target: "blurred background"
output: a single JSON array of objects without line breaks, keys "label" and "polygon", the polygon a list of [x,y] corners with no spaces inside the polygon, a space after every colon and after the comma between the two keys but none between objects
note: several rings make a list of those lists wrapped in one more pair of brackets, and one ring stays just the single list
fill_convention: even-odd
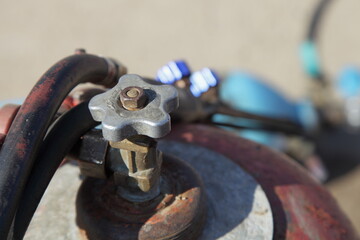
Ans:
[{"label": "blurred background", "polygon": [[[29,1],[20,1],[0,0],[0,70],[1,74],[0,87],[0,100],[21,98],[26,96],[35,82],[53,63],[66,56],[72,54],[75,48],[83,47],[90,53],[113,57],[128,67],[129,72],[154,77],[158,68],[173,59],[186,59],[194,70],[209,66],[223,74],[235,69],[253,72],[291,99],[299,99],[307,93],[309,80],[303,72],[299,58],[299,46],[304,39],[310,16],[317,0],[259,0],[255,1],[235,0],[162,1],[158,0],[147,1],[121,0],[96,1],[90,0],[72,1],[68,0],[56,1],[33,0]],[[356,25],[360,20],[360,1],[356,0],[333,1],[325,15],[320,28],[318,44],[322,62],[329,74],[334,75],[343,64],[360,62],[360,33]],[[327,184],[327,188],[331,191],[358,230],[360,232],[360,213],[357,209],[357,204],[360,200],[360,168],[355,168],[353,171]]]}]

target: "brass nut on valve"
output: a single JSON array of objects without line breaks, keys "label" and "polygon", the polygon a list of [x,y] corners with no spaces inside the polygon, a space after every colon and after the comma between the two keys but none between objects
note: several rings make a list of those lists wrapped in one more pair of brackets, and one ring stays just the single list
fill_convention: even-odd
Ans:
[{"label": "brass nut on valve", "polygon": [[124,89],[120,92],[120,100],[123,107],[128,110],[133,111],[138,110],[144,107],[146,103],[147,99],[147,97],[142,88],[133,86],[131,86]]},{"label": "brass nut on valve", "polygon": [[[96,96],[92,98],[89,104],[89,108],[94,120],[102,122],[102,130],[105,139],[115,142],[122,140],[135,135],[145,135],[154,138],[159,138],[164,136],[170,132],[170,118],[169,113],[178,107],[178,94],[176,89],[172,86],[168,85],[164,85],[144,79],[137,75],[129,74],[121,77],[118,83],[115,87],[104,93]],[[118,102],[120,97],[120,103],[123,95],[123,101],[130,109],[138,107],[142,107],[141,111],[129,111]]]}]

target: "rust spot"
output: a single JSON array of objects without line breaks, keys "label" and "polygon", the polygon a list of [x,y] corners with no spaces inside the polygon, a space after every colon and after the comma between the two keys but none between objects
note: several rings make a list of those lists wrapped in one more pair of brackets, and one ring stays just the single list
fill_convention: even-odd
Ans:
[{"label": "rust spot", "polygon": [[192,142],[194,138],[193,134],[189,132],[185,133],[183,133],[182,136],[187,142]]},{"label": "rust spot", "polygon": [[26,113],[30,112],[34,109],[32,109],[33,104],[40,103],[45,104],[45,101],[47,101],[50,94],[51,94],[51,90],[50,87],[55,83],[55,79],[49,79],[38,85],[36,86],[28,96],[21,108],[21,112],[25,114]]},{"label": "rust spot", "polygon": [[67,59],[64,59],[59,62],[45,74],[43,75],[35,86],[30,93],[22,106],[20,111],[24,114],[33,111],[32,107],[37,103],[43,104],[47,104],[48,99],[52,92],[52,86],[55,85],[56,81],[57,74],[67,66],[69,62]]},{"label": "rust spot", "polygon": [[87,236],[91,239],[116,239],[120,236],[124,239],[139,239],[143,240],[154,239],[196,239],[200,234],[205,221],[205,196],[201,189],[202,185],[199,177],[187,164],[183,163],[178,160],[165,155],[162,170],[162,192],[167,192],[161,194],[156,198],[147,202],[139,203],[134,203],[126,201],[116,194],[114,183],[108,180],[86,179],[80,188],[77,200],[77,223],[81,229],[85,229]]},{"label": "rust spot", "polygon": [[25,153],[27,146],[25,139],[21,138],[20,141],[19,140],[16,144],[15,150],[16,148],[17,154],[20,158],[23,158],[25,155]]},{"label": "rust spot", "polygon": [[337,228],[338,230],[341,234],[345,234],[347,232],[346,229],[342,228],[340,223],[332,216],[326,211],[322,208],[317,207],[313,205],[307,205],[306,208],[311,215],[318,219],[321,222],[329,229],[332,229]]}]

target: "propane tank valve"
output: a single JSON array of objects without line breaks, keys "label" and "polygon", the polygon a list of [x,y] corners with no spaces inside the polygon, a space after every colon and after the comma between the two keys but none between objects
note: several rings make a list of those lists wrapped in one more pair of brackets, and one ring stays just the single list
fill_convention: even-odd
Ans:
[{"label": "propane tank valve", "polygon": [[[123,75],[115,87],[110,90],[91,99],[89,106],[92,115],[95,120],[102,122],[102,132],[104,139],[112,147],[109,151],[104,148],[109,157],[103,157],[107,154],[99,154],[100,158],[97,162],[101,169],[97,171],[91,171],[97,166],[90,161],[82,163],[86,172],[96,178],[86,178],[80,187],[77,197],[77,223],[82,232],[86,233],[86,239],[105,239],[109,240],[132,239],[150,240],[183,239],[195,239],[201,234],[205,221],[206,211],[205,196],[203,190],[203,184],[200,177],[193,168],[183,161],[168,155],[164,155],[158,150],[156,139],[167,135],[170,131],[170,118],[169,113],[178,107],[178,92],[173,86],[162,85],[155,81],[143,79],[137,75]],[[89,136],[88,140],[93,139]]]},{"label": "propane tank valve", "polygon": [[96,96],[90,101],[89,106],[91,112],[95,120],[102,122],[104,138],[108,140],[111,147],[119,149],[123,161],[128,169],[124,170],[119,170],[114,173],[114,178],[115,184],[119,185],[119,191],[121,196],[128,200],[135,202],[142,201],[146,201],[155,197],[159,194],[160,172],[162,160],[162,154],[157,148],[156,138],[162,137],[169,133],[170,129],[170,118],[169,113],[177,108],[178,104],[178,98],[176,89],[171,86],[158,84],[149,80],[145,80],[137,75],[129,75],[121,77],[118,84],[112,89],[105,93]]}]

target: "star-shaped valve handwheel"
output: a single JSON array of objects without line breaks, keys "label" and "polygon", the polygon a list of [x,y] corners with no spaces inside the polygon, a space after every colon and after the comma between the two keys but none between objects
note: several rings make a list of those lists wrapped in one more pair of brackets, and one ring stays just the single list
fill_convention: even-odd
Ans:
[{"label": "star-shaped valve handwheel", "polygon": [[163,85],[151,80],[144,79],[137,75],[133,74],[129,74],[121,77],[118,83],[115,87],[104,93],[96,96],[92,98],[89,104],[89,108],[94,119],[102,122],[102,129],[104,138],[110,141],[117,142],[132,136],[139,135],[145,135],[154,138],[159,138],[164,136],[170,132],[170,118],[169,113],[178,107],[178,95],[177,91],[173,86],[167,85]]}]

